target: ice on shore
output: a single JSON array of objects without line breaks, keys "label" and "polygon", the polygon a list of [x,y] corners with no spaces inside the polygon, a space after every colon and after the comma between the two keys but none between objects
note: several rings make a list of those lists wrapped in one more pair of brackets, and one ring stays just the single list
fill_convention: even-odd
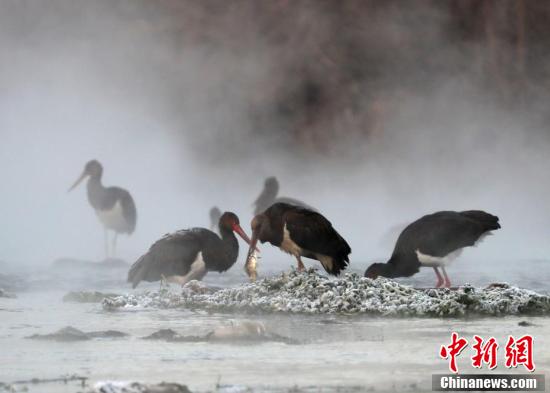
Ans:
[{"label": "ice on shore", "polygon": [[215,290],[211,290],[202,283],[194,281],[187,284],[179,294],[167,290],[142,292],[103,299],[102,305],[105,310],[151,308],[191,308],[218,311],[310,313],[310,314],[339,313],[352,314],[359,313],[390,316],[415,316],[452,317],[468,315],[550,315],[550,296],[504,284],[494,285],[484,288],[475,288],[469,285],[461,286],[457,290],[441,289],[417,289],[383,278],[372,280],[350,272],[341,278],[333,279],[318,274],[311,270],[303,273],[295,271],[230,288]]},{"label": "ice on shore", "polygon": [[138,382],[104,381],[106,382],[98,382],[94,387],[93,393],[191,393],[187,386],[175,383],[167,383],[163,382],[158,384],[146,384]]},{"label": "ice on shore", "polygon": [[103,260],[99,261],[95,261],[83,260],[75,258],[59,258],[52,262],[51,268],[55,269],[68,270],[77,269],[107,269],[105,270],[114,269],[128,269],[129,265],[128,262],[118,258],[107,258]]},{"label": "ice on shore", "polygon": [[13,294],[6,291],[3,290],[5,289],[0,288],[0,298],[16,298],[16,295]]},{"label": "ice on shore", "polygon": [[23,278],[12,274],[0,274],[0,287],[4,294],[8,293],[11,294],[26,289],[27,285]]},{"label": "ice on shore", "polygon": [[71,291],[62,297],[63,302],[91,303],[99,303],[106,298],[111,297],[115,297],[119,294],[108,293],[104,293],[97,291]]},{"label": "ice on shore", "polygon": [[47,340],[63,342],[76,341],[82,341],[89,340],[95,338],[118,338],[128,336],[125,333],[113,330],[98,331],[88,332],[84,332],[71,326],[67,326],[55,332],[48,334],[34,334],[25,338],[40,340]]},{"label": "ice on shore", "polygon": [[255,321],[242,321],[235,323],[231,322],[223,326],[219,326],[206,334],[201,336],[183,336],[171,329],[161,329],[143,338],[146,340],[160,340],[170,342],[207,342],[251,344],[255,343],[272,342],[279,342],[289,344],[299,344],[299,341],[291,338],[280,335],[267,329],[265,325],[261,322]]}]

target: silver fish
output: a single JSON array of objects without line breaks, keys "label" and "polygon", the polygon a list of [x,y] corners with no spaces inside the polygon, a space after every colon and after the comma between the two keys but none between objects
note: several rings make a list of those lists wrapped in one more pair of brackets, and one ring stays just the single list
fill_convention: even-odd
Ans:
[{"label": "silver fish", "polygon": [[256,251],[254,251],[248,256],[247,261],[245,266],[245,270],[248,275],[251,282],[252,282],[256,281],[257,277],[257,266],[259,257]]}]

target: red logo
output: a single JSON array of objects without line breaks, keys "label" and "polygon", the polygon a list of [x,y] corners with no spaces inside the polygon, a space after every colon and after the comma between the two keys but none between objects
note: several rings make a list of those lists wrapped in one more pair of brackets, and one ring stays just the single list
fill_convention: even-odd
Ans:
[{"label": "red logo", "polygon": [[526,335],[516,340],[513,336],[509,336],[505,349],[506,357],[506,361],[505,366],[509,368],[516,367],[521,364],[530,372],[535,371],[535,366],[533,356],[533,349],[534,341],[533,337],[529,335]]},{"label": "red logo", "polygon": [[[505,367],[510,368],[522,365],[530,372],[535,371],[534,354],[534,338],[530,335],[526,335],[516,339],[509,335],[505,349]],[[497,367],[498,350],[499,344],[493,336],[486,340],[474,334],[472,347],[473,353],[470,359],[473,367],[478,368],[482,368],[484,364],[491,370]],[[449,368],[451,372],[458,373],[457,358],[461,353],[469,344],[467,339],[460,337],[456,332],[452,332],[450,345],[441,346],[439,353],[440,358],[449,359]]]},{"label": "red logo", "polygon": [[471,357],[473,367],[481,368],[483,363],[487,364],[490,369],[494,369],[497,365],[497,351],[499,346],[495,338],[492,337],[484,343],[484,341],[480,336],[474,335],[473,339],[477,342],[472,346],[475,352],[475,355]]},{"label": "red logo", "polygon": [[450,345],[446,346],[442,346],[440,350],[440,356],[444,359],[450,358],[449,362],[449,366],[450,370],[454,373],[458,372],[456,361],[456,357],[463,351],[468,344],[467,340],[463,338],[458,338],[458,334],[454,331],[452,334],[452,341]]}]

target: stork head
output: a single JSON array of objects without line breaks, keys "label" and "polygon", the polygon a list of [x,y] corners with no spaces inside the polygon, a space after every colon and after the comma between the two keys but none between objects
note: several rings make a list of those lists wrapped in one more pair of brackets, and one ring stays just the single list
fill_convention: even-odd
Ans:
[{"label": "stork head", "polygon": [[266,178],[264,184],[264,188],[274,193],[275,194],[277,194],[279,188],[279,184],[277,179],[275,176],[271,176],[271,177]]},{"label": "stork head", "polygon": [[95,178],[100,178],[103,172],[103,168],[100,162],[96,160],[89,160],[86,164],[82,173],[79,177],[69,189],[68,191],[72,191],[75,188],[88,176]]},{"label": "stork head", "polygon": [[262,213],[257,215],[252,219],[251,224],[251,228],[253,240],[254,242],[254,239],[258,240],[262,243],[264,243],[268,237],[271,229],[270,221],[266,215]]},{"label": "stork head", "polygon": [[251,244],[251,241],[242,228],[241,228],[238,216],[234,213],[230,212],[224,212],[219,220],[219,225],[220,233],[223,233],[225,231],[232,231],[238,234],[247,244]]},{"label": "stork head", "polygon": [[371,279],[375,279],[380,276],[384,276],[384,274],[386,270],[386,265],[388,264],[382,263],[372,263],[365,272],[364,277],[370,278]]}]

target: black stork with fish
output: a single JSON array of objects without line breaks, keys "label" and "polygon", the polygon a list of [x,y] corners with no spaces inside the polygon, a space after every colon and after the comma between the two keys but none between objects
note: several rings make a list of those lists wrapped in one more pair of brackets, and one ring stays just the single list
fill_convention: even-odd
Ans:
[{"label": "black stork with fish", "polygon": [[96,160],[91,160],[86,164],[82,174],[68,190],[70,192],[75,188],[88,176],[87,190],[88,201],[96,213],[105,230],[105,248],[106,256],[109,257],[108,230],[114,231],[111,256],[115,256],[116,252],[116,247],[117,235],[125,233],[129,235],[133,233],[136,227],[137,215],[136,207],[133,198],[127,190],[117,187],[107,187],[103,186],[102,181],[103,168],[100,162]]},{"label": "black stork with fish", "polygon": [[253,204],[254,208],[254,215],[257,215],[263,212],[268,208],[275,203],[285,203],[290,205],[299,206],[306,208],[313,211],[317,210],[303,202],[299,200],[291,198],[285,197],[278,197],[279,187],[279,183],[276,177],[272,176],[265,179],[264,186],[263,190]]},{"label": "black stork with fish", "polygon": [[[436,287],[451,287],[451,283],[446,271],[445,267],[460,255],[465,247],[474,246],[493,231],[500,228],[499,218],[483,211],[472,210],[459,212],[449,211],[442,211],[424,216],[406,227],[399,236],[392,255],[387,263],[374,263],[365,271],[365,277],[374,279],[380,276],[391,278],[412,276],[418,272],[421,267],[432,267],[437,277]],[[439,272],[438,268],[442,268],[443,276]]]},{"label": "black stork with fish", "polygon": [[237,216],[231,212],[225,212],[219,219],[219,232],[221,237],[206,228],[194,228],[186,230],[182,230],[166,235],[151,246],[148,252],[138,259],[130,268],[127,279],[134,288],[142,281],[154,282],[164,279],[168,281],[183,285],[192,280],[201,280],[210,271],[224,272],[233,266],[238,257],[239,245],[234,233],[238,234],[244,241],[250,244],[250,240],[241,227]]},{"label": "black stork with fish", "polygon": [[299,271],[304,271],[304,266],[301,256],[319,261],[330,275],[339,275],[342,270],[346,269],[349,262],[350,247],[340,234],[334,229],[330,221],[318,212],[305,208],[285,203],[275,203],[262,213],[255,216],[251,222],[252,238],[245,266],[245,270],[250,277],[255,277],[254,251],[258,240],[262,243],[268,242],[286,252],[296,257]]}]

